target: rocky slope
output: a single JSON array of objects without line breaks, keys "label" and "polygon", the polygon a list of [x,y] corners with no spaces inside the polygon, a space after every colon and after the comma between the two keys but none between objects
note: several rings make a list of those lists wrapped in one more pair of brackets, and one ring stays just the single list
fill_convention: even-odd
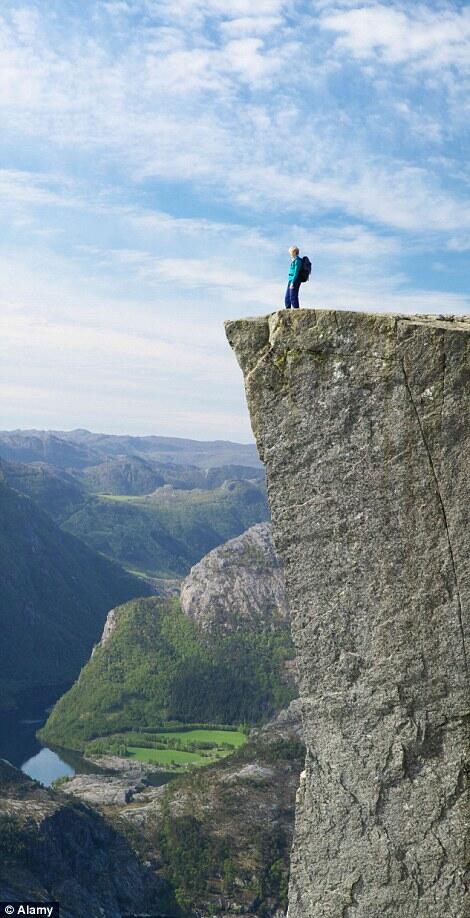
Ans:
[{"label": "rocky slope", "polygon": [[250,528],[240,536],[225,543],[208,554],[194,567],[182,584],[180,598],[183,611],[203,629],[220,628],[228,632],[245,627],[267,626],[275,628],[288,620],[288,610],[282,569],[276,557],[272,540],[270,523],[261,523]]},{"label": "rocky slope", "polygon": [[61,789],[66,793],[94,803],[118,831],[123,831],[151,868],[157,882],[168,883],[181,907],[193,916],[220,915],[230,918],[241,913],[258,918],[283,918],[285,911],[290,850],[293,832],[295,795],[305,754],[302,739],[299,705],[295,702],[261,730],[253,731],[246,745],[222,763],[178,779],[163,787],[151,787],[144,772],[134,770],[138,763],[111,757],[97,759],[98,765],[115,768],[116,778],[99,775],[80,775],[66,782]]},{"label": "rocky slope", "polygon": [[140,861],[124,838],[101,815],[71,797],[66,797],[59,792],[46,790],[6,763],[0,760],[0,900],[7,901],[29,900],[38,902],[59,901],[62,918],[115,918],[142,913],[157,916],[168,914],[167,905],[172,900],[168,896],[167,884],[158,881],[153,873]]},{"label": "rocky slope", "polygon": [[72,536],[61,531],[56,524],[31,501],[5,484],[0,471],[0,626],[0,707],[13,705],[16,694],[24,688],[31,691],[40,686],[62,686],[75,679],[100,634],[109,608],[132,597],[149,594],[152,588],[92,551]]},{"label": "rocky slope", "polygon": [[468,420],[470,345],[470,320],[301,310],[227,324],[227,335],[243,370],[253,429],[266,467],[276,546],[284,566],[298,660],[307,751],[306,770],[299,790],[288,918],[412,918],[463,918],[470,910],[465,874],[464,839],[469,811],[466,781],[468,758],[468,616],[470,589],[468,557],[470,425]]}]

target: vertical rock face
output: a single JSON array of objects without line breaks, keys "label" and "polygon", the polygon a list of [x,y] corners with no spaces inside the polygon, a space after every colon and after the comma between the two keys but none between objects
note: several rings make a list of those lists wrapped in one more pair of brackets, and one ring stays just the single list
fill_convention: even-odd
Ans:
[{"label": "vertical rock face", "polygon": [[465,876],[464,837],[469,815],[465,765],[468,760],[468,686],[470,569],[468,553],[470,490],[470,320],[301,310],[226,324],[227,335],[243,371],[254,433],[266,468],[276,547],[284,565],[300,677],[307,759],[298,798],[288,918],[465,918],[470,912]]}]

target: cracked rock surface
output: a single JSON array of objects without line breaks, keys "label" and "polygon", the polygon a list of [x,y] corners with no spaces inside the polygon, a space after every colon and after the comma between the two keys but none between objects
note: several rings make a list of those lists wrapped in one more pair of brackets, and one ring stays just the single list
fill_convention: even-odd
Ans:
[{"label": "cracked rock surface", "polygon": [[470,486],[470,319],[300,310],[226,323],[227,335],[243,371],[252,425],[266,470],[276,549],[283,564],[298,660],[307,759],[298,794],[289,901],[289,918],[468,918],[470,912],[464,843],[468,820],[469,689],[468,685],[470,569],[468,561]]}]

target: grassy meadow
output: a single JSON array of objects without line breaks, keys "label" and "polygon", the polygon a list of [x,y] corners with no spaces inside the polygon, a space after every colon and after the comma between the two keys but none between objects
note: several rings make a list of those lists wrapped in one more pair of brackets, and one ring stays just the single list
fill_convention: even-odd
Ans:
[{"label": "grassy meadow", "polygon": [[158,765],[167,770],[177,772],[185,772],[191,768],[210,765],[228,756],[245,743],[247,738],[244,732],[229,727],[216,729],[192,728],[188,726],[161,732],[138,734],[134,732],[127,735],[112,736],[104,738],[89,745],[87,751],[94,751],[115,753],[147,763]]}]

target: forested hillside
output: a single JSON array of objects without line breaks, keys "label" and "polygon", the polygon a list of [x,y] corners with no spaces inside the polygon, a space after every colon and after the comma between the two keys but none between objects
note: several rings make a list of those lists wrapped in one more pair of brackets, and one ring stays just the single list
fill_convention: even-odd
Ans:
[{"label": "forested hillside", "polygon": [[35,686],[62,685],[75,679],[89,655],[93,644],[99,639],[107,613],[110,608],[131,598],[150,593],[148,586],[113,563],[98,555],[77,539],[62,530],[29,499],[17,493],[0,480],[0,707],[12,707],[16,693],[25,687],[33,691]]},{"label": "forested hillside", "polygon": [[229,634],[205,633],[182,611],[177,600],[146,599],[129,602],[117,611],[112,630],[105,642],[97,648],[74,685],[57,703],[40,735],[42,740],[80,750],[94,737],[116,734],[123,731],[152,729],[169,721],[232,724],[261,722],[290,701],[295,692],[288,679],[285,663],[294,656],[288,623],[274,631],[262,628]]}]

